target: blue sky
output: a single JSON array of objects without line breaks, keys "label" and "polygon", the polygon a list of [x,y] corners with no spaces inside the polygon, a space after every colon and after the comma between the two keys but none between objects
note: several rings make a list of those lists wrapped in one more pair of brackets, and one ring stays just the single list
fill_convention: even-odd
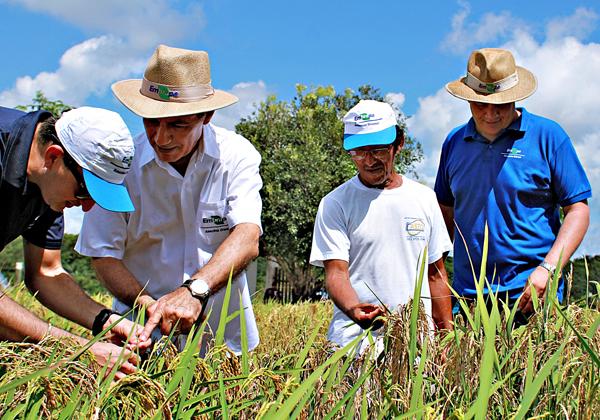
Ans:
[{"label": "blue sky", "polygon": [[[0,37],[4,40],[0,84],[0,105],[9,106],[28,103],[39,88],[52,99],[61,99],[69,104],[102,106],[120,112],[135,135],[142,130],[141,121],[112,98],[109,85],[119,79],[139,78],[150,55],[158,43],[185,48],[208,50],[211,60],[213,85],[240,96],[240,104],[218,112],[216,122],[230,128],[270,93],[287,100],[293,96],[296,82],[308,85],[333,85],[338,91],[369,83],[381,89],[408,117],[409,132],[423,144],[426,158],[418,169],[422,180],[432,186],[442,141],[449,130],[468,119],[468,105],[444,92],[444,84],[464,74],[469,51],[482,47],[505,47],[512,50],[519,64],[533,71],[538,79],[538,91],[523,103],[529,110],[557,120],[571,136],[595,190],[600,192],[600,155],[596,153],[600,139],[600,4],[596,1],[505,1],[501,2],[433,1],[306,1],[302,2],[209,0],[203,2],[154,0],[109,0],[94,2],[67,0],[0,0],[3,24],[0,28]],[[600,254],[600,205],[591,200],[592,226],[579,253]],[[68,230],[77,231],[81,216],[76,210],[68,213]]]}]

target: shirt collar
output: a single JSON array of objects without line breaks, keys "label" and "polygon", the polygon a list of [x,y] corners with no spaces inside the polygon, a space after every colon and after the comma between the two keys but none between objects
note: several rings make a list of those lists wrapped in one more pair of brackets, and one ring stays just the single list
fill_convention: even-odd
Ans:
[{"label": "shirt collar", "polygon": [[27,167],[32,143],[36,128],[38,123],[50,117],[51,113],[41,110],[24,114],[13,122],[5,147],[6,147],[6,152],[3,158],[3,164],[4,168],[3,181],[14,187],[22,190],[24,194],[28,192],[28,188],[32,187],[27,183]]},{"label": "shirt collar", "polygon": [[[502,138],[505,134],[515,138],[520,138],[524,137],[524,133],[526,132],[529,119],[529,114],[525,108],[517,108],[521,115],[506,128],[497,138]],[[473,118],[471,117],[465,127],[464,140],[487,140],[477,132]]]}]

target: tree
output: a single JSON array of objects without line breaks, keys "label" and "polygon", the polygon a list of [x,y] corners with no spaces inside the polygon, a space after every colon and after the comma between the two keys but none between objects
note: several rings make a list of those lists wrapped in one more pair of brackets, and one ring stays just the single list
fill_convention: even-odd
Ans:
[{"label": "tree", "polygon": [[69,110],[73,108],[72,106],[65,104],[60,100],[52,101],[47,98],[42,91],[38,90],[35,96],[32,101],[32,104],[26,105],[19,105],[15,108],[28,112],[36,111],[42,109],[50,112],[56,117],[60,117],[62,113]]},{"label": "tree", "polygon": [[[355,174],[355,166],[342,148],[343,128],[341,117],[361,99],[385,100],[379,90],[369,85],[361,86],[357,93],[348,88],[342,93],[336,93],[333,87],[318,87],[308,90],[304,85],[297,85],[297,95],[290,101],[278,101],[273,95],[261,104],[257,111],[236,126],[236,131],[250,140],[262,156],[261,173],[264,184],[262,192],[264,234],[261,239],[261,253],[276,260],[293,284],[295,297],[306,296],[314,287],[317,274],[308,265],[314,220],[321,198]],[[422,159],[422,150],[420,144],[408,136],[405,147],[396,160],[397,169],[401,172],[414,174],[414,164]],[[398,123],[405,129],[404,116],[398,115]]]}]

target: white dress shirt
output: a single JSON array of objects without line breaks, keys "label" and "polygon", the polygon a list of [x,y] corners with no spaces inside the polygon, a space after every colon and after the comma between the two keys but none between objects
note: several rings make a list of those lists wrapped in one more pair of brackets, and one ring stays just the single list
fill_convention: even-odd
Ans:
[{"label": "white dress shirt", "polygon": [[[136,210],[131,213],[109,212],[96,205],[85,216],[76,249],[81,254],[94,257],[112,257],[121,260],[128,269],[153,298],[157,299],[175,290],[210,260],[213,254],[229,234],[230,229],[241,223],[252,223],[261,226],[260,218],[262,205],[259,193],[262,183],[259,173],[260,155],[245,138],[231,131],[209,124],[204,126],[203,145],[192,155],[184,177],[169,164],[158,159],[144,132],[136,138],[136,152],[132,167],[125,181]],[[233,314],[240,309],[240,294],[244,308],[249,349],[257,347],[259,338],[244,271],[233,280],[228,313]],[[228,348],[239,353],[241,348],[240,316],[227,323],[225,337]],[[213,331],[217,330],[225,291],[224,287],[209,299],[207,311],[211,311],[209,325]],[[113,305],[117,312],[125,312],[131,308],[116,298]]]}]

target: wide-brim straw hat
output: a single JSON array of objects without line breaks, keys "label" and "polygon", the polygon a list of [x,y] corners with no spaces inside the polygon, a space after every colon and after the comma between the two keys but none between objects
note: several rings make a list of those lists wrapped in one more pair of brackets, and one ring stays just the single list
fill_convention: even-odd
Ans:
[{"label": "wide-brim straw hat", "polygon": [[446,90],[454,96],[464,100],[494,104],[501,104],[510,103],[525,99],[534,93],[537,87],[536,78],[530,71],[522,67],[516,66],[514,58],[510,51],[494,48],[486,48],[471,52],[467,67],[467,75],[455,81],[446,84]]},{"label": "wide-brim straw hat", "polygon": [[225,91],[214,89],[211,84],[210,64],[208,54],[204,51],[198,51],[175,48],[163,45],[159,45],[150,59],[142,79],[133,79],[116,82],[112,86],[113,93],[124,105],[137,115],[146,118],[160,118],[193,114],[211,111],[229,106],[237,102],[237,97]]}]

